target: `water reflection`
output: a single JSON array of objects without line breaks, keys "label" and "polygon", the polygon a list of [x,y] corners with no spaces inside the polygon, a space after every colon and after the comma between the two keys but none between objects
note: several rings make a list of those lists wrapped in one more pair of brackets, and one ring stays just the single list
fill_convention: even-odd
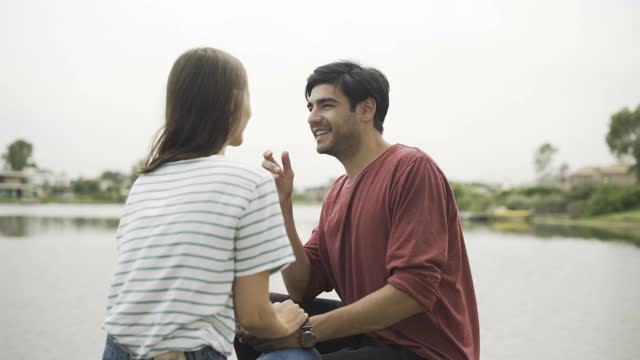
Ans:
[{"label": "water reflection", "polygon": [[[612,229],[577,226],[543,225],[524,222],[504,222],[484,223],[464,222],[463,226],[466,232],[472,232],[476,230],[490,230],[503,233],[534,235],[539,238],[564,237],[569,238],[577,238],[596,239],[608,241],[621,241],[628,242],[640,247],[640,235],[623,229],[611,228]],[[5,237],[16,238],[32,236],[45,233],[93,230],[116,231],[119,220],[110,218],[53,217],[23,216],[0,216],[0,234]]]},{"label": "water reflection", "polygon": [[[636,338],[640,330],[640,313],[637,305],[640,298],[640,283],[630,275],[640,273],[640,248],[593,241],[580,241],[579,238],[617,239],[634,238],[629,234],[579,228],[538,226],[522,223],[465,224],[468,254],[471,260],[479,307],[483,340],[482,359],[553,359],[576,358],[588,360],[603,359],[640,359]],[[49,349],[50,358],[63,358],[72,351],[82,359],[97,358],[105,336],[98,326],[104,318],[104,305],[117,255],[114,245],[117,224],[116,211],[91,210],[84,207],[68,208],[61,212],[59,207],[43,215],[42,207],[0,214],[0,281],[5,289],[0,297],[0,308],[7,309],[5,317],[0,316],[0,322],[8,325],[0,328],[0,338],[5,342],[0,358],[15,359],[28,358],[33,349]],[[295,211],[301,237],[306,240],[318,221],[319,207],[297,207]],[[286,288],[280,277],[274,276],[271,290],[283,292]],[[573,239],[565,241],[539,241],[566,236]],[[68,339],[76,337],[77,341],[70,347]]]},{"label": "water reflection", "polygon": [[557,237],[572,238],[595,239],[606,241],[620,241],[630,243],[640,247],[640,234],[619,228],[606,228],[582,226],[551,225],[543,224],[533,224],[526,222],[504,222],[482,223],[465,222],[463,226],[465,230],[470,231],[483,229],[487,229],[502,233],[530,235],[540,238],[548,238]]},{"label": "water reflection", "polygon": [[0,232],[3,236],[15,238],[27,237],[44,233],[73,231],[84,230],[93,230],[98,229],[108,231],[115,231],[118,225],[118,219],[99,219],[77,218],[36,217],[18,216],[4,216],[0,218]]}]

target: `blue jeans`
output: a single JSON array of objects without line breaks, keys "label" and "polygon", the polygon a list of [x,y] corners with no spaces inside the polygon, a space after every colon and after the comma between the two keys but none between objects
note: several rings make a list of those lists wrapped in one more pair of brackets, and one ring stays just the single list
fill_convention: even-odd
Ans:
[{"label": "blue jeans", "polygon": [[[136,359],[131,354],[122,347],[116,343],[109,334],[107,337],[105,348],[103,355],[103,360],[129,360]],[[210,347],[206,347],[197,351],[189,352],[185,352],[186,358],[188,360],[224,360],[227,358]]]},{"label": "blue jeans", "polygon": [[[238,360],[291,360],[295,359],[350,360],[387,360],[391,359],[398,360],[424,360],[416,354],[398,345],[383,344],[366,335],[356,335],[323,342],[316,345],[312,355],[288,350],[262,354],[252,348],[248,344],[239,342],[238,338],[233,341]],[[325,299],[316,299],[311,302],[301,305],[309,315],[315,315],[329,312],[341,307],[342,303],[338,301]],[[270,293],[271,302],[281,302],[288,299],[287,295]]]},{"label": "blue jeans", "polygon": [[306,349],[287,349],[261,354],[258,358],[258,360],[321,360],[320,354],[314,349],[304,350]]}]

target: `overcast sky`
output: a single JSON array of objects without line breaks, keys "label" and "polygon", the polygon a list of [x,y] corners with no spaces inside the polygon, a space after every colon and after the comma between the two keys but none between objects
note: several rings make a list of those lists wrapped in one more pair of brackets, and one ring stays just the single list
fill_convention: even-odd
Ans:
[{"label": "overcast sky", "polygon": [[572,170],[587,165],[604,165],[614,162],[604,141],[611,113],[640,104],[640,1],[635,0],[365,1],[100,1],[4,1],[0,18],[0,150],[19,137],[34,143],[34,158],[39,166],[75,176],[95,176],[105,169],[127,171],[145,155],[154,133],[162,124],[166,81],[172,62],[186,49],[203,45],[221,48],[237,56],[247,67],[252,95],[253,116],[245,134],[245,145],[227,152],[232,157],[258,165],[263,149],[290,150],[298,187],[320,184],[344,172],[338,160],[318,154],[308,127],[304,88],[306,78],[317,66],[339,59],[353,59],[382,70],[391,83],[390,108],[385,124],[386,140],[420,147],[437,161],[451,180],[519,183],[533,180],[533,151],[546,140],[558,147],[557,163],[567,162]]}]

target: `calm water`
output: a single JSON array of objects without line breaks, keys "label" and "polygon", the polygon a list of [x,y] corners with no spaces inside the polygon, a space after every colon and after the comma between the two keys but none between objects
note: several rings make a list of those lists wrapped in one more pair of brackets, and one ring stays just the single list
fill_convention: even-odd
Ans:
[{"label": "calm water", "polygon": [[[491,360],[524,359],[640,359],[640,248],[627,243],[574,237],[563,229],[555,235],[549,228],[542,232],[517,226],[498,225],[498,229],[475,226],[464,231],[474,276],[481,318],[482,358]],[[100,359],[105,333],[99,328],[104,316],[104,306],[115,257],[114,233],[121,207],[116,205],[89,206],[69,205],[0,206],[0,322],[0,359]],[[301,236],[309,234],[318,217],[319,207],[296,207],[296,218]],[[273,291],[285,291],[281,280],[275,275],[271,285]]]}]

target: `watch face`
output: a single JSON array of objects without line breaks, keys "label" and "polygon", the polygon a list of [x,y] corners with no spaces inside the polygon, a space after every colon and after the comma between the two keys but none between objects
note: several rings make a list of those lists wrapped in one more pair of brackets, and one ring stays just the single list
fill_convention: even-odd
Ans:
[{"label": "watch face", "polygon": [[309,348],[314,347],[316,342],[316,338],[315,334],[311,331],[304,331],[301,335],[301,346],[304,348]]}]

